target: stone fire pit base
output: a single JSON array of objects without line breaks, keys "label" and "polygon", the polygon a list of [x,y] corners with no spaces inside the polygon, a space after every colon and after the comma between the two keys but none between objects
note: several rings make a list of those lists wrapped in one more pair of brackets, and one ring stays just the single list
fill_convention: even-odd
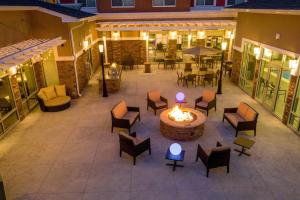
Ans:
[{"label": "stone fire pit base", "polygon": [[190,108],[183,108],[184,111],[188,111],[194,114],[197,118],[193,121],[189,123],[182,122],[178,122],[171,120],[168,116],[168,114],[172,109],[165,110],[165,111],[161,113],[160,118],[160,132],[166,137],[170,139],[176,140],[187,141],[193,140],[203,135],[204,128],[204,124],[206,120],[206,116],[200,112]]}]

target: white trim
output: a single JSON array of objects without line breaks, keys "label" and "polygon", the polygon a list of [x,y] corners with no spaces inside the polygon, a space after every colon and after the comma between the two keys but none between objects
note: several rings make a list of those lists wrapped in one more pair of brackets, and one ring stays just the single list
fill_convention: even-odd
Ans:
[{"label": "white trim", "polygon": [[56,59],[56,61],[74,61],[75,60],[74,56],[57,56]]},{"label": "white trim", "polygon": [[300,10],[296,10],[282,9],[245,9],[229,8],[224,8],[225,11],[239,12],[254,13],[271,14],[279,14],[283,15],[281,14],[290,15],[300,15]]},{"label": "white trim", "polygon": [[242,48],[237,46],[233,46],[233,49],[242,53],[243,51],[243,49]]}]

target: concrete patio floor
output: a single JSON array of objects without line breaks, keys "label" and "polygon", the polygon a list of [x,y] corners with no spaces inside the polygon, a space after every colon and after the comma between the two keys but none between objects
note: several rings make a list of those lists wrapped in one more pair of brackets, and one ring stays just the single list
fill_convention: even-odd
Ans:
[{"label": "concrete patio floor", "polygon": [[[222,199],[226,200],[241,199],[279,199],[298,199],[300,194],[299,186],[300,178],[300,138],[256,102],[226,79],[223,86],[223,95],[217,97],[217,112],[212,110],[205,125],[204,135],[196,141],[180,143],[186,151],[184,167],[173,172],[170,167],[165,166],[166,161],[164,157],[167,149],[173,141],[165,138],[159,132],[159,116],[154,116],[153,111],[146,111],[146,92],[151,89],[158,89],[173,105],[176,92],[182,91],[186,94],[189,106],[193,106],[194,99],[200,95],[204,87],[196,87],[184,88],[176,84],[176,71],[169,71],[159,70],[150,75],[145,75],[138,71],[123,71],[122,89],[119,93],[110,94],[109,98],[103,99],[98,93],[98,82],[93,79],[81,98],[73,101],[71,108],[65,111],[56,113],[42,113],[38,108],[12,130],[5,138],[0,141],[0,171],[4,180],[8,199],[27,200],[146,200],[181,200]],[[209,179],[205,175],[205,168],[201,161],[195,164],[196,149],[198,143],[206,147],[213,147],[217,141],[236,147],[233,143],[235,133],[228,123],[222,124],[223,108],[235,106],[241,101],[245,101],[255,108],[260,113],[258,125],[257,136],[253,137],[251,132],[239,134],[254,139],[256,143],[251,150],[252,157],[240,156],[232,150],[231,157],[230,173],[228,175],[224,167],[211,170]],[[132,166],[132,158],[124,154],[120,159],[117,130],[111,135],[110,109],[121,99],[125,99],[129,105],[140,107],[142,120],[133,129],[142,137],[151,137],[152,156],[146,152],[137,158],[136,166]]]}]

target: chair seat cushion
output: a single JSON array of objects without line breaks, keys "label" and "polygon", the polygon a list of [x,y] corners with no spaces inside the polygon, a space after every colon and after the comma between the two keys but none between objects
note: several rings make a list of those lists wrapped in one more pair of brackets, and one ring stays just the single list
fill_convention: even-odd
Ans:
[{"label": "chair seat cushion", "polygon": [[125,119],[129,120],[131,126],[133,124],[135,120],[138,116],[139,113],[137,112],[128,112],[124,115],[123,119]]},{"label": "chair seat cushion", "polygon": [[208,103],[205,101],[200,101],[202,102],[198,102],[196,105],[203,108],[207,108],[208,107]]},{"label": "chair seat cushion", "polygon": [[240,114],[234,113],[225,113],[225,116],[236,128],[238,124],[238,122],[242,122],[245,121],[244,118],[239,115]]},{"label": "chair seat cushion", "polygon": [[155,104],[156,107],[162,107],[167,105],[165,102],[161,101],[157,102]]},{"label": "chair seat cushion", "polygon": [[49,100],[43,103],[45,103],[45,106],[50,107],[60,106],[68,103],[72,100],[71,99],[69,96],[65,96],[61,97],[57,97],[53,99]]}]

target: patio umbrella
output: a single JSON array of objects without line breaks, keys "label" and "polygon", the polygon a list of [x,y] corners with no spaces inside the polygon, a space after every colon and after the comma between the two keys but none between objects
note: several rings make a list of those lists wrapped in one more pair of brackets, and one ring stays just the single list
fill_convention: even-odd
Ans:
[{"label": "patio umbrella", "polygon": [[210,48],[202,46],[197,46],[199,47],[195,47],[183,50],[183,54],[186,54],[199,56],[199,65],[200,63],[200,56],[203,55],[215,55],[220,53],[222,51],[212,48]]}]

